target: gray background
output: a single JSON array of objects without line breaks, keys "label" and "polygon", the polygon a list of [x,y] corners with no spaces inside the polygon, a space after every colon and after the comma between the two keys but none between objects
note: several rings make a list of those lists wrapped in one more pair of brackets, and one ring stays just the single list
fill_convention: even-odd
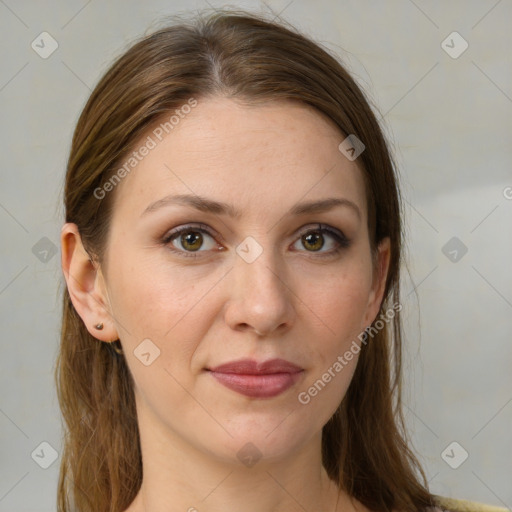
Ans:
[{"label": "gray background", "polygon": [[[510,369],[512,360],[512,190],[511,150],[512,106],[512,1],[394,1],[276,0],[266,2],[237,2],[236,6],[278,14],[337,53],[375,103],[399,165],[406,208],[408,269],[403,270],[403,298],[406,313],[405,410],[412,441],[435,493],[512,507],[512,381]],[[52,450],[39,444],[45,441],[60,453],[60,416],[52,380],[59,337],[61,277],[59,239],[62,222],[61,191],[72,131],[88,95],[109,64],[136,37],[151,29],[162,15],[209,6],[204,1],[28,1],[0,0],[0,36],[2,43],[0,90],[2,152],[0,182],[0,223],[1,235],[0,314],[2,325],[0,387],[0,511],[54,511],[59,459],[45,470],[41,466]],[[30,45],[45,30],[60,46],[45,60]],[[447,36],[456,30],[470,46],[456,59],[446,53],[460,51],[462,41]],[[461,465],[464,450],[470,455]],[[226,5],[210,0],[213,6]]]}]

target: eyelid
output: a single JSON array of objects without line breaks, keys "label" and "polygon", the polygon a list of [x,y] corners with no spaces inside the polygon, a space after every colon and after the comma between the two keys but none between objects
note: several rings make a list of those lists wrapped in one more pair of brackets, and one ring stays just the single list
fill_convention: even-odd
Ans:
[{"label": "eyelid", "polygon": [[[333,250],[324,252],[308,251],[299,251],[313,254],[318,254],[318,257],[325,257],[337,255],[341,250],[348,248],[352,241],[346,236],[342,230],[322,223],[311,223],[303,226],[296,231],[298,238],[294,239],[294,244],[303,236],[311,232],[319,231],[318,232],[330,234],[339,246]],[[165,233],[160,241],[165,245],[169,245],[172,239],[176,237],[183,232],[194,231],[204,232],[214,239],[219,238],[224,243],[226,242],[219,233],[213,231],[208,225],[201,223],[192,223],[179,226]],[[169,247],[170,250],[186,257],[198,257],[198,253],[209,251],[185,251]],[[226,250],[222,246],[221,251]]]}]

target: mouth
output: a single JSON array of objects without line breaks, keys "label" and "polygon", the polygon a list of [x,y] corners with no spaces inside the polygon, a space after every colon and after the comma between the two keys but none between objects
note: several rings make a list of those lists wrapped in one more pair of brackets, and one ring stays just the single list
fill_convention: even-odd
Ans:
[{"label": "mouth", "polygon": [[223,364],[207,370],[220,383],[229,389],[252,398],[269,398],[277,396],[284,392],[298,382],[304,374],[304,369],[288,361],[281,359],[274,359],[262,362],[258,362],[250,359],[244,359]]}]

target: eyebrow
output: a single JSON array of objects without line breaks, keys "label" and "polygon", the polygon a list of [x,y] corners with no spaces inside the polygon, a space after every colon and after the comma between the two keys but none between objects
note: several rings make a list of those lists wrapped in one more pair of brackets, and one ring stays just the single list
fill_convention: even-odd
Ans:
[{"label": "eyebrow", "polygon": [[[184,194],[178,195],[169,195],[150,204],[141,215],[142,217],[163,207],[175,204],[179,204],[192,207],[202,212],[220,215],[226,215],[238,219],[241,217],[241,212],[232,205],[228,203],[213,200],[196,195]],[[300,203],[293,206],[290,210],[289,214],[294,215],[301,215],[326,212],[338,207],[348,207],[355,212],[361,220],[361,212],[358,206],[353,202],[345,198],[330,197],[323,199]]]}]

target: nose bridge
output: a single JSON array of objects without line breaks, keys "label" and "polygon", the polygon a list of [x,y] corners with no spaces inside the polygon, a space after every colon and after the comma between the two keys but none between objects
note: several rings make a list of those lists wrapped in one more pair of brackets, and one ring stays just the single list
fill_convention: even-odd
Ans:
[{"label": "nose bridge", "polygon": [[249,236],[237,246],[235,264],[232,272],[234,284],[231,300],[230,318],[231,322],[248,324],[260,333],[267,332],[276,328],[283,323],[288,323],[291,319],[291,313],[293,309],[289,287],[286,283],[285,266],[270,241],[272,237],[261,237],[258,242],[255,237]]},{"label": "nose bridge", "polygon": [[258,241],[253,236],[249,236],[236,247],[237,257],[235,267],[237,275],[237,280],[243,280],[240,285],[249,285],[250,289],[261,292],[262,291],[272,294],[278,293],[280,295],[284,292],[283,277],[284,267],[277,254],[277,252],[271,244],[271,237]]}]

